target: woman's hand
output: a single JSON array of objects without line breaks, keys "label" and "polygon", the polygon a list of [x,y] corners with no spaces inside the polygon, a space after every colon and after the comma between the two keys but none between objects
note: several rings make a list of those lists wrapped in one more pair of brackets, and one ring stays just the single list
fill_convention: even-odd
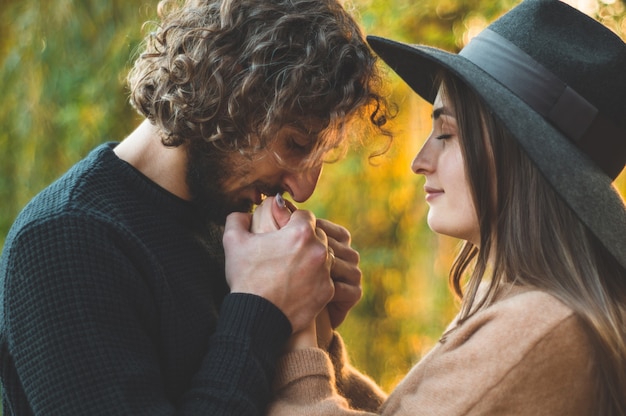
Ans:
[{"label": "woman's hand", "polygon": [[[337,325],[343,320],[348,311],[360,298],[360,281],[361,275],[358,266],[358,253],[350,248],[350,235],[344,228],[325,220],[318,220],[317,226],[326,232],[330,232],[332,236],[328,236],[329,252],[333,253],[331,276],[334,280],[336,276],[343,288],[342,293],[334,298],[339,306],[334,306]],[[295,206],[278,195],[274,197],[268,197],[254,211],[251,224],[251,233],[264,233],[278,230],[288,223],[292,212],[296,210]],[[312,347],[319,347],[327,350],[333,337],[333,327],[328,308],[324,308],[313,322],[306,328],[293,334],[286,346],[286,351]],[[359,290],[349,290],[345,288],[356,286]]]},{"label": "woman's hand", "polygon": [[285,200],[278,193],[276,197],[267,197],[255,210],[252,217],[251,227],[250,231],[253,233],[264,233],[278,230],[288,223],[292,213],[296,208]]},{"label": "woman's hand", "polygon": [[[275,231],[283,227],[289,222],[292,212],[296,210],[295,206],[288,201],[284,200],[280,194],[275,197],[267,197],[255,210],[253,214],[250,231],[254,233],[265,233]],[[299,349],[318,346],[316,331],[316,323],[314,320],[308,327],[293,334],[290,338],[285,348],[286,351],[291,351]],[[324,308],[320,316],[326,316],[326,321],[329,322]],[[323,319],[318,316],[318,320]]]},{"label": "woman's hand", "polygon": [[358,303],[362,296],[361,280],[362,274],[359,265],[360,257],[358,252],[351,247],[351,236],[349,232],[346,228],[323,219],[317,219],[316,225],[326,233],[328,240],[328,246],[334,254],[335,259],[331,269],[331,278],[333,279],[335,290],[335,295],[327,307],[330,320],[330,324],[331,328],[336,328],[343,322],[350,309]]},{"label": "woman's hand", "polygon": [[[328,241],[325,232],[317,226],[315,217],[310,211],[298,210],[290,211],[288,205],[277,203],[281,200],[277,197],[267,199],[257,213],[252,228],[253,214],[235,212],[229,215],[225,223],[223,240],[225,259],[225,270],[226,280],[232,293],[249,293],[265,298],[281,310],[289,320],[294,332],[307,328],[320,312],[334,296],[334,284],[330,276],[331,258],[328,253]],[[253,228],[258,231],[268,231],[255,234],[249,231]]]}]

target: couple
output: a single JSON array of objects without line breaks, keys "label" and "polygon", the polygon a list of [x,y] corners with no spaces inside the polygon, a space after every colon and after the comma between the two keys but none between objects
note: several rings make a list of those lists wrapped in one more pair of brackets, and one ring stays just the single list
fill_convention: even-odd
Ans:
[{"label": "couple", "polygon": [[336,328],[360,297],[360,273],[348,230],[287,204],[280,196],[268,198],[252,216],[246,212],[265,195],[289,193],[297,203],[306,200],[315,188],[326,154],[345,143],[346,130],[363,120],[383,134],[388,112],[374,58],[353,19],[331,0],[241,1],[190,2],[169,11],[129,76],[133,105],[147,120],[120,144],[103,144],[32,201],[10,231],[0,263],[0,345],[4,415],[53,414],[258,414],[283,415],[626,414],[626,206],[612,184],[626,162],[626,45],[602,25],[557,0],[526,0],[489,26],[457,55],[424,46],[412,46],[372,36],[366,42],[415,92],[433,104],[432,131],[412,163],[413,172],[424,176],[429,225],[434,231],[466,241],[450,271],[454,289],[463,299],[459,313],[430,353],[421,360],[389,396],[351,366]]}]

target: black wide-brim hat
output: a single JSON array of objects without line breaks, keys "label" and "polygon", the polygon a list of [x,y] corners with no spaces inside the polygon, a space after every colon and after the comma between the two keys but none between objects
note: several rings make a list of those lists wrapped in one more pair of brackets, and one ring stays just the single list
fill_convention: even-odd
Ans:
[{"label": "black wide-brim hat", "polygon": [[603,25],[573,8],[557,0],[526,0],[495,21],[477,36],[458,54],[427,46],[407,44],[374,36],[367,37],[370,46],[413,90],[432,104],[436,95],[435,78],[441,70],[448,71],[464,81],[481,97],[491,111],[509,130],[556,191],[621,264],[626,269],[626,207],[624,201],[612,183],[623,169],[626,162],[626,43]]}]

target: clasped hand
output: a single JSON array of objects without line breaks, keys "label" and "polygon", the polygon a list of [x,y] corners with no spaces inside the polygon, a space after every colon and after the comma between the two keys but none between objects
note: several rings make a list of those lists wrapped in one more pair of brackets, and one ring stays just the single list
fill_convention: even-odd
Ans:
[{"label": "clasped hand", "polygon": [[226,258],[226,278],[232,292],[249,293],[264,297],[280,309],[287,317],[292,325],[293,335],[287,348],[300,348],[312,346],[327,348],[332,338],[332,329],[342,323],[349,311],[361,298],[361,272],[358,266],[359,260],[358,252],[351,248],[351,235],[345,228],[326,220],[318,219],[309,211],[297,210],[290,204],[277,203],[275,197],[269,197],[256,209],[255,214],[233,213],[227,218],[224,235],[224,246]]}]

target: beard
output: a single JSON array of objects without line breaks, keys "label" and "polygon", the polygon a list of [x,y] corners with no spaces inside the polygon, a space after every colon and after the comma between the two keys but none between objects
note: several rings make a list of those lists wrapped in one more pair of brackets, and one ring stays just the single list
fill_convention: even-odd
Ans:
[{"label": "beard", "polygon": [[204,218],[212,222],[223,225],[228,215],[233,212],[250,212],[253,206],[253,202],[249,200],[239,200],[228,194],[224,189],[226,181],[235,175],[244,177],[250,169],[242,164],[235,163],[231,153],[221,151],[211,145],[197,144],[192,141],[188,146],[187,155],[188,161],[186,179],[193,203]]}]

